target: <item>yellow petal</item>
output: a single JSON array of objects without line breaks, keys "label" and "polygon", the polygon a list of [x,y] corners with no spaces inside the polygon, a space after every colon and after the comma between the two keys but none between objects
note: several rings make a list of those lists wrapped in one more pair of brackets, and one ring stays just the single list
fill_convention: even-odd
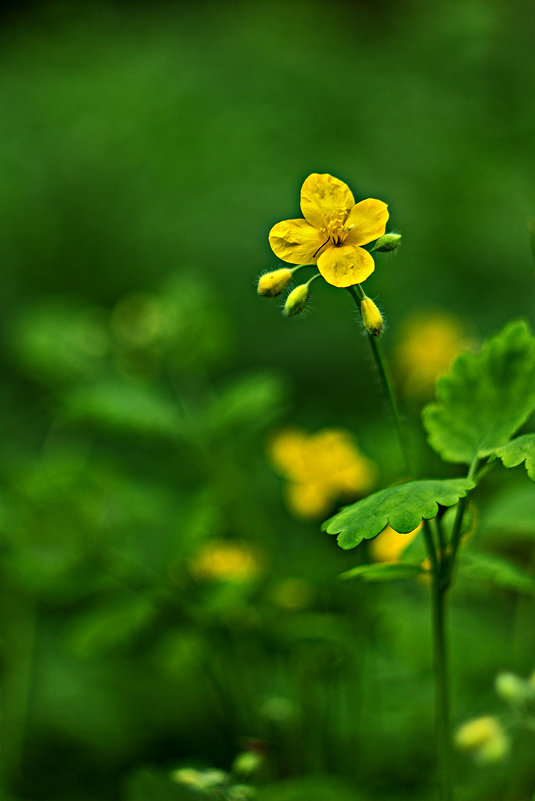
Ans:
[{"label": "yellow petal", "polygon": [[296,428],[287,428],[276,433],[268,444],[268,449],[269,455],[275,467],[284,475],[296,480],[300,480],[307,472],[308,435]]},{"label": "yellow petal", "polygon": [[270,245],[275,255],[284,261],[294,264],[303,264],[315,261],[315,255],[323,243],[319,232],[304,219],[294,219],[280,222],[273,227],[269,234]]},{"label": "yellow petal", "polygon": [[362,282],[371,275],[375,268],[374,260],[370,254],[362,248],[351,245],[331,246],[322,253],[318,259],[317,265],[320,272],[327,282],[337,287],[348,287]]},{"label": "yellow petal", "polygon": [[291,483],[287,489],[288,504],[295,515],[305,519],[312,519],[320,517],[328,511],[331,500],[330,488],[326,488],[319,483],[307,482]]},{"label": "yellow petal", "polygon": [[357,203],[351,210],[345,224],[346,228],[353,226],[346,239],[346,242],[355,245],[363,245],[373,241],[384,235],[389,216],[387,204],[379,200],[370,198]]},{"label": "yellow petal", "polygon": [[304,182],[301,191],[301,209],[304,216],[309,223],[318,229],[325,225],[325,212],[342,211],[348,214],[355,203],[352,192],[345,183],[329,174],[322,174],[312,173]]}]

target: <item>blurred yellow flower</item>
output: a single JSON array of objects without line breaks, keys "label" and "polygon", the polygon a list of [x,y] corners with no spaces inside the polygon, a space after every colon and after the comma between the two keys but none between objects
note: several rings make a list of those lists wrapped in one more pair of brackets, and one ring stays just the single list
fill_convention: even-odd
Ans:
[{"label": "blurred yellow flower", "polygon": [[370,549],[372,557],[376,561],[391,562],[398,562],[403,552],[414,539],[422,527],[421,522],[414,530],[406,534],[398,533],[389,525],[376,537],[370,541]]},{"label": "blurred yellow flower", "polygon": [[379,200],[369,198],[356,204],[352,192],[345,183],[329,174],[312,173],[304,182],[301,191],[301,209],[304,218],[287,220],[276,224],[271,230],[269,236],[270,245],[276,256],[292,264],[317,264],[320,273],[328,283],[338,287],[347,287],[363,282],[375,269],[374,261],[370,253],[361,246],[376,240],[384,234],[389,215],[386,204]]},{"label": "blurred yellow flower", "polygon": [[276,469],[289,480],[287,492],[288,503],[292,511],[299,517],[312,519],[319,517],[328,511],[334,502],[341,496],[352,497],[366,493],[374,483],[376,471],[373,463],[361,454],[349,432],[339,429],[325,429],[311,435],[297,428],[291,428],[280,432],[273,437],[269,445],[269,452]]},{"label": "blurred yellow flower", "polygon": [[396,358],[401,382],[407,395],[415,397],[424,397],[431,394],[436,378],[447,371],[455,357],[463,350],[470,348],[471,343],[459,319],[445,312],[431,312],[422,309],[407,320],[397,348]]},{"label": "blurred yellow flower", "polygon": [[483,716],[469,721],[462,725],[455,733],[455,745],[461,750],[473,752],[477,760],[482,763],[488,763],[500,761],[506,756],[510,746],[509,740],[501,724],[494,716]]},{"label": "blurred yellow flower", "polygon": [[191,561],[190,568],[195,577],[200,580],[208,580],[237,582],[251,580],[259,574],[261,567],[257,554],[247,543],[223,540],[215,540],[205,544]]}]

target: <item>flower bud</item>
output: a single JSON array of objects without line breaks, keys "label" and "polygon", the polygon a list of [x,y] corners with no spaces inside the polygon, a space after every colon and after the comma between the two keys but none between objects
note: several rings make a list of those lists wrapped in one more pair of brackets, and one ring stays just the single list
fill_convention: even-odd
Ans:
[{"label": "flower bud", "polygon": [[288,268],[283,268],[267,273],[261,276],[258,283],[257,293],[261,296],[274,297],[280,295],[292,279],[292,270]]},{"label": "flower bud", "polygon": [[513,673],[508,672],[504,672],[497,675],[495,682],[495,688],[497,693],[502,700],[512,704],[521,704],[535,696],[535,689],[530,682],[525,681]]},{"label": "flower bud", "polygon": [[307,302],[309,291],[308,284],[301,284],[291,291],[286,300],[283,312],[286,317],[295,316],[303,312]]},{"label": "flower bud", "polygon": [[386,233],[377,240],[373,248],[374,251],[383,252],[390,252],[396,250],[399,246],[402,238],[400,234],[394,233]]},{"label": "flower bud", "polygon": [[360,308],[363,324],[367,332],[372,335],[378,337],[381,335],[383,324],[383,318],[376,304],[369,297],[365,297],[361,302]]}]

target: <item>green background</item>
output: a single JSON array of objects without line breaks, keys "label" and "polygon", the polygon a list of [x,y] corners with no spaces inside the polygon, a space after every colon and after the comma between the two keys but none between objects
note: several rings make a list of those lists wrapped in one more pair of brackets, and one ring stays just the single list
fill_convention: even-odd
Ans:
[{"label": "green background", "polygon": [[[3,793],[7,799],[174,799],[152,773],[186,765],[228,767],[252,737],[268,750],[260,782],[266,799],[427,798],[433,793],[432,704],[426,589],[419,586],[338,584],[337,575],[363,559],[357,552],[341,553],[318,527],[292,519],[265,451],[266,436],[278,425],[347,426],[379,468],[381,485],[399,478],[401,469],[387,410],[348,294],[316,280],[308,313],[290,321],[282,318],[280,301],[255,297],[257,276],[278,266],[266,237],[274,222],[297,216],[300,184],[310,172],[328,172],[348,182],[357,198],[376,197],[389,203],[391,227],[404,235],[399,253],[380,257],[365,289],[386,311],[385,349],[392,354],[406,317],[442,308],[459,316],[475,340],[499,329],[511,316],[533,320],[534,278],[528,226],[535,216],[534,148],[535,14],[524,2],[266,2],[27,4],[5,11],[0,32],[2,335],[1,601],[3,616]],[[453,601],[454,721],[501,710],[491,687],[499,669],[528,675],[534,668],[533,603],[527,598],[461,582]],[[466,799],[524,801],[535,788],[529,736],[524,735],[505,764],[482,769],[461,756],[458,768]],[[187,568],[202,542],[212,537],[251,543],[262,555],[262,573],[250,583],[203,585]],[[526,564],[532,561],[532,510],[523,477],[499,472],[488,498],[504,481],[520,494],[497,525],[496,545]],[[423,472],[456,475],[456,467],[443,468],[416,432],[419,408],[410,408]],[[306,591],[297,609],[280,608],[276,589],[288,578],[303,581]]]}]

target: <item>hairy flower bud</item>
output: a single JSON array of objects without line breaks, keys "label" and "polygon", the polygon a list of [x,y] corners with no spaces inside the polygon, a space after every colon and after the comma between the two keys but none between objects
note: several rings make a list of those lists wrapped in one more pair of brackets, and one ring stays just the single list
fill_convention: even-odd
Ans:
[{"label": "hairy flower bud", "polygon": [[383,328],[383,318],[376,304],[369,297],[365,297],[361,302],[360,308],[363,324],[367,332],[372,335],[378,337],[380,336]]},{"label": "hairy flower bud", "polygon": [[396,250],[399,246],[402,238],[400,234],[394,233],[386,233],[377,240],[373,248],[372,247],[373,251],[384,252],[390,252]]},{"label": "hairy flower bud", "polygon": [[287,317],[298,315],[304,310],[308,299],[309,289],[308,284],[302,284],[293,289],[288,296],[286,300],[283,313]]},{"label": "hairy flower bud", "polygon": [[262,275],[259,280],[257,292],[261,296],[274,297],[280,295],[292,279],[292,270],[288,268],[282,268]]}]

